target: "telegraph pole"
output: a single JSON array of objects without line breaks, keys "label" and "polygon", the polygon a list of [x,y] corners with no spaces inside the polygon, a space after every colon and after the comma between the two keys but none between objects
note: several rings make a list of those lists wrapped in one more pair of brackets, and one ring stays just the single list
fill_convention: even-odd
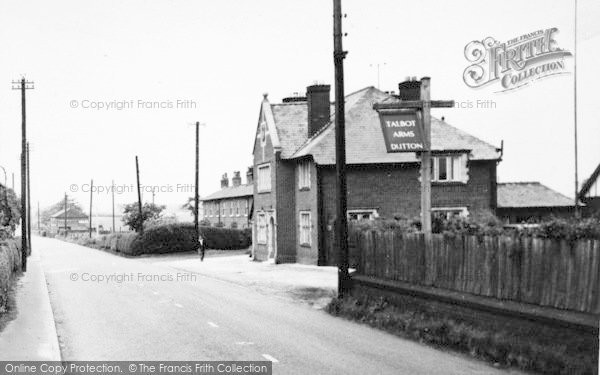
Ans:
[{"label": "telegraph pole", "polygon": [[65,192],[64,203],[64,221],[65,239],[67,236],[67,218],[68,204],[67,195]]},{"label": "telegraph pole", "polygon": [[578,118],[577,113],[577,48],[577,0],[575,0],[574,31],[574,162],[575,196],[574,200],[575,208],[575,215],[578,219],[580,217],[579,206],[579,196],[578,173],[578,135],[577,122]]},{"label": "telegraph pole", "polygon": [[337,199],[337,221],[336,232],[338,251],[338,298],[343,298],[349,290],[348,255],[347,226],[347,199],[346,166],[345,127],[345,111],[344,80],[343,61],[347,52],[344,51],[342,45],[342,15],[341,0],[333,0],[334,12],[334,51],[333,55],[334,59],[335,77],[335,135],[336,157],[336,171],[337,181],[336,185]]},{"label": "telegraph pole", "polygon": [[430,77],[424,77],[421,79],[420,94],[420,99],[422,102],[422,107],[421,109],[423,125],[423,132],[425,151],[421,153],[421,203],[422,225],[422,230],[425,235],[426,241],[430,240],[432,228],[431,227],[431,117],[430,113],[431,109],[430,96]]},{"label": "telegraph pole", "polygon": [[200,235],[199,230],[199,185],[199,128],[200,124],[197,120],[196,124],[195,143],[195,197],[194,195],[195,202],[195,210],[194,223],[196,238],[199,242]]},{"label": "telegraph pole", "polygon": [[33,89],[33,82],[28,81],[27,82],[23,76],[20,81],[12,81],[12,89],[21,91],[22,121],[22,136],[21,143],[22,147],[21,154],[21,230],[22,262],[22,271],[26,271],[27,265],[28,242],[27,239],[27,200],[26,193],[27,185],[26,176],[26,147],[27,143],[26,132],[26,97],[25,93],[27,89]]},{"label": "telegraph pole", "polygon": [[136,154],[135,158],[136,166],[137,190],[138,196],[138,210],[140,221],[140,225],[139,230],[140,234],[143,234],[143,226],[144,222],[142,214],[142,205],[141,194],[140,185],[139,170],[138,157]]},{"label": "telegraph pole", "polygon": [[89,238],[93,237],[92,236],[92,209],[93,191],[93,179],[91,179],[90,190],[90,204],[89,223]]},{"label": "telegraph pole", "polygon": [[28,243],[28,248],[30,254],[32,249],[31,244],[31,208],[30,185],[30,152],[29,141],[26,144],[26,162],[27,194],[27,229],[28,237],[27,235]]},{"label": "telegraph pole", "polygon": [[115,212],[114,189],[115,189],[114,180],[112,180],[112,233],[114,233],[116,232],[115,221]]}]

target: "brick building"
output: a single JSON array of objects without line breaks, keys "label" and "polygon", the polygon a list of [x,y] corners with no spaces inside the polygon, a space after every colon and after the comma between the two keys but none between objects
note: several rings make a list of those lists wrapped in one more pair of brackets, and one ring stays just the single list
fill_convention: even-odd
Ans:
[{"label": "brick building", "polygon": [[[253,255],[256,260],[272,259],[276,262],[295,262],[311,264],[330,265],[336,263],[333,251],[333,228],[335,217],[335,153],[334,122],[329,85],[314,85],[307,88],[306,97],[285,98],[280,104],[271,104],[265,96],[262,102],[253,151],[255,180],[254,188]],[[372,87],[367,87],[346,96],[346,132],[348,203],[349,219],[391,218],[400,215],[409,218],[418,218],[420,213],[420,180],[419,155],[415,153],[387,153],[378,114],[373,108],[373,103],[397,101],[399,99]],[[432,118],[432,143],[433,159],[432,208],[435,213],[445,215],[463,215],[480,210],[496,210],[496,167],[502,156],[498,149],[440,120]],[[400,96],[412,94],[406,92],[401,84]]]},{"label": "brick building", "polygon": [[247,183],[243,185],[239,170],[235,172],[232,180],[232,186],[229,186],[229,179],[226,173],[222,176],[221,183],[221,189],[200,200],[202,205],[203,219],[212,226],[221,226],[229,228],[237,228],[241,229],[250,227],[253,197],[253,187],[252,168],[249,168],[247,175]]},{"label": "brick building", "polygon": [[507,223],[511,224],[536,223],[551,217],[569,217],[574,215],[574,200],[563,195],[538,182],[509,182],[507,183],[498,183],[497,193],[498,199],[496,215]]}]

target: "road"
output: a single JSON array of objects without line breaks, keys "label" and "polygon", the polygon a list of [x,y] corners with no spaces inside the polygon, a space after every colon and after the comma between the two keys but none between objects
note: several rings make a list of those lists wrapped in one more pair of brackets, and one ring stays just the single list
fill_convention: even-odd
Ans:
[{"label": "road", "polygon": [[[63,360],[272,360],[274,374],[501,374],[508,373],[467,357],[438,350],[390,335],[372,328],[332,316],[304,305],[259,293],[247,287],[196,274],[189,274],[157,262],[122,257],[53,239],[35,238],[33,244],[40,252],[54,314]],[[102,277],[113,279],[97,282],[90,279]],[[163,278],[154,282],[148,278]]]}]

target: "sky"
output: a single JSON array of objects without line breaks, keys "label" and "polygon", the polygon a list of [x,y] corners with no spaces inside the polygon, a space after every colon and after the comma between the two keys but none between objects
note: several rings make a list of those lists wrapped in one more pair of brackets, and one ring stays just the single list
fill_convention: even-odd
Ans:
[{"label": "sky", "polygon": [[[194,167],[194,123],[200,120],[200,196],[219,190],[222,173],[245,172],[252,162],[251,154],[263,93],[274,103],[296,92],[303,94],[307,86],[317,82],[333,84],[332,1],[233,0],[209,1],[178,0],[128,1],[0,1],[0,165],[7,169],[9,186],[14,172],[17,191],[20,184],[20,94],[11,89],[11,81],[24,76],[35,83],[35,89],[27,91],[27,128],[30,150],[32,207],[38,202],[42,208],[61,200],[66,192],[88,210],[90,179],[101,190],[93,194],[95,212],[111,212],[111,198],[106,189],[114,181],[119,192],[115,197],[117,207],[136,200],[135,155],[139,161],[144,201],[152,201],[151,186],[159,188],[154,201],[175,210],[193,195]],[[558,28],[555,39],[559,47],[574,52],[575,1],[566,0],[447,1],[343,0],[344,23],[345,75],[346,94],[371,85],[390,92],[407,76],[431,76],[432,99],[454,99],[461,107],[432,110],[433,117],[444,116],[447,122],[496,146],[504,145],[503,159],[498,168],[498,181],[538,181],[568,196],[574,196],[574,58],[565,58],[567,74],[545,78],[519,89],[500,93],[495,85],[474,89],[463,82],[463,71],[470,65],[463,54],[467,43],[491,36],[503,42],[540,29]],[[600,77],[597,67],[600,60],[600,1],[578,0],[577,67],[579,174],[580,184],[600,162],[600,107],[596,103]],[[477,108],[477,100],[492,104],[487,108]]]}]

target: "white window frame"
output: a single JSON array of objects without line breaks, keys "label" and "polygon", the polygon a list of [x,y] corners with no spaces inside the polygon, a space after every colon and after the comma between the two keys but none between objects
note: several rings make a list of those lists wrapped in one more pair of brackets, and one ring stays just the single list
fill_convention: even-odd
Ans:
[{"label": "white window frame", "polygon": [[311,164],[309,160],[305,160],[298,163],[298,183],[299,189],[311,189]]},{"label": "white window frame", "polygon": [[266,244],[267,242],[267,220],[265,212],[261,212],[257,214],[257,243],[262,244]]},{"label": "white window frame", "polygon": [[377,209],[350,209],[352,210],[347,210],[347,216],[348,220],[352,220],[351,216],[353,215],[364,214],[369,214],[369,219],[367,220],[373,220],[378,217],[379,217]]},{"label": "white window frame", "polygon": [[269,163],[268,163],[257,166],[257,188],[258,192],[267,192],[271,191],[271,167]]},{"label": "white window frame", "polygon": [[[466,154],[445,154],[441,155],[434,155],[432,158],[432,182],[442,183],[453,182],[459,182],[466,183],[468,178],[467,169],[467,159]],[[446,179],[440,179],[440,158],[445,158],[446,174]]]},{"label": "white window frame", "polygon": [[235,213],[236,217],[240,217],[240,201],[238,200],[234,203],[236,203],[235,208]]},{"label": "white window frame", "polygon": [[300,245],[307,246],[312,246],[312,220],[310,211],[299,211],[299,241]]},{"label": "white window frame", "polygon": [[446,213],[455,212],[459,212],[459,216],[462,217],[467,217],[469,213],[467,207],[465,206],[459,206],[457,207],[432,207],[431,209],[432,213],[441,212],[448,212]]}]

